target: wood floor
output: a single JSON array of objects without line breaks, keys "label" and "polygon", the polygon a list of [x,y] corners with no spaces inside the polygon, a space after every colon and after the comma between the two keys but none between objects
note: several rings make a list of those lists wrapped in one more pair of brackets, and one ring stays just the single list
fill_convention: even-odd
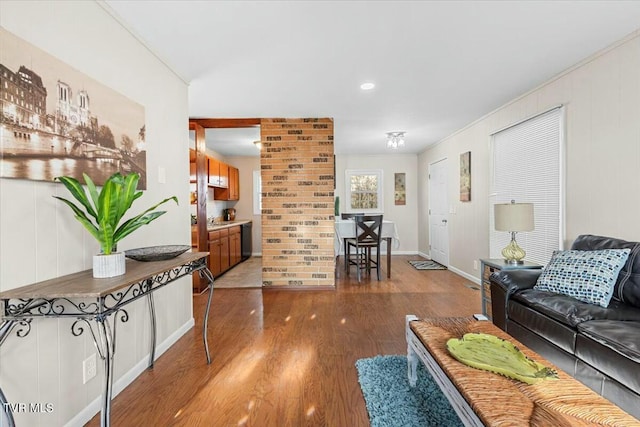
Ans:
[{"label": "wood floor", "polygon": [[[195,327],[158,359],[154,369],[146,371],[112,401],[112,426],[369,426],[368,415],[358,382],[354,364],[357,359],[383,354],[407,354],[403,320],[406,314],[415,314],[420,317],[467,316],[480,312],[480,294],[469,281],[448,271],[417,271],[406,260],[420,258],[416,256],[393,256],[392,278],[381,281],[366,279],[358,285],[354,272],[346,278],[341,262],[338,266],[336,291],[283,291],[255,289],[215,289],[210,317],[209,340],[212,352],[212,364],[206,365],[201,338],[202,315],[206,301],[206,294],[194,296]],[[95,416],[88,425],[99,426],[99,416]]]}]

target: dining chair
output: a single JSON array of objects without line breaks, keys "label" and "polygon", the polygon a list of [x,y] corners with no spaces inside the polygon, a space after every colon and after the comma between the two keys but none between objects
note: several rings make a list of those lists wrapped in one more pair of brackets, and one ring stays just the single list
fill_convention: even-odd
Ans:
[{"label": "dining chair", "polygon": [[363,213],[342,213],[341,215],[341,219],[350,219],[356,216],[361,216],[365,214]]},{"label": "dining chair", "polygon": [[[381,230],[383,219],[383,215],[359,215],[354,217],[355,237],[346,239],[347,255],[345,262],[348,262],[347,274],[349,274],[350,266],[355,265],[357,269],[357,274],[358,282],[361,282],[361,271],[366,270],[368,275],[374,267],[377,271],[377,280],[381,281],[380,258],[381,236]],[[350,248],[355,248],[355,254],[350,256]],[[375,259],[372,258],[372,249],[376,249]]]},{"label": "dining chair", "polygon": [[[347,242],[347,238],[344,238],[343,240],[344,258],[345,272],[348,272],[349,266],[348,260],[349,256]],[[343,213],[345,212],[341,213],[341,219],[343,220],[352,219],[356,216],[361,216],[365,214],[363,213]]]}]

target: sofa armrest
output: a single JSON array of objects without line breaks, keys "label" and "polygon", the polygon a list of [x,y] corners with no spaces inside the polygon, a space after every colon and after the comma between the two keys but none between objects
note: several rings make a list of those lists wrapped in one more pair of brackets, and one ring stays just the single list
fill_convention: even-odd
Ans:
[{"label": "sofa armrest", "polygon": [[506,331],[506,325],[508,316],[507,311],[508,301],[511,295],[523,289],[530,289],[535,285],[542,270],[530,269],[522,269],[520,270],[504,270],[494,273],[490,276],[490,284],[492,316],[493,323],[500,328]]},{"label": "sofa armrest", "polygon": [[520,290],[533,288],[536,283],[538,278],[543,270],[537,269],[520,269],[518,270],[502,270],[492,274],[490,278],[491,283],[495,284],[503,288],[507,295],[507,297]]}]

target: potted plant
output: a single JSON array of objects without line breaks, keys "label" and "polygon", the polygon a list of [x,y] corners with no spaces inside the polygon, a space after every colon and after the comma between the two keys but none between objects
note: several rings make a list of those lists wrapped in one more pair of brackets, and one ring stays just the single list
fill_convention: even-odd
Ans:
[{"label": "potted plant", "polygon": [[62,197],[52,196],[62,201],[73,210],[75,217],[100,244],[101,253],[93,257],[93,276],[97,278],[111,277],[125,274],[125,257],[123,252],[117,252],[117,243],[125,237],[143,225],[147,224],[163,215],[167,211],[153,211],[159,206],[171,200],[178,201],[175,196],[165,199],[138,215],[131,218],[120,224],[125,214],[135,200],[143,195],[142,191],[137,191],[138,182],[140,177],[138,173],[132,173],[124,176],[118,172],[110,176],[99,192],[89,175],[83,174],[89,195],[85,191],[79,181],[69,176],[56,177],[55,180],[60,181],[80,204],[78,205]]}]

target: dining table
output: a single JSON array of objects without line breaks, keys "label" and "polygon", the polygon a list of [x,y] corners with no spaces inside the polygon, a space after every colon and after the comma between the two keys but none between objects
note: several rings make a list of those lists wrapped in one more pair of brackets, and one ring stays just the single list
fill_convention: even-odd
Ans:
[{"label": "dining table", "polygon": [[[383,220],[381,228],[381,235],[382,243],[386,243],[387,278],[391,278],[391,257],[392,253],[391,246],[398,250],[400,243],[400,241],[395,222],[388,220]],[[344,238],[356,238],[356,227],[354,219],[335,219],[335,228],[334,251],[337,258],[341,252],[344,253]]]}]

